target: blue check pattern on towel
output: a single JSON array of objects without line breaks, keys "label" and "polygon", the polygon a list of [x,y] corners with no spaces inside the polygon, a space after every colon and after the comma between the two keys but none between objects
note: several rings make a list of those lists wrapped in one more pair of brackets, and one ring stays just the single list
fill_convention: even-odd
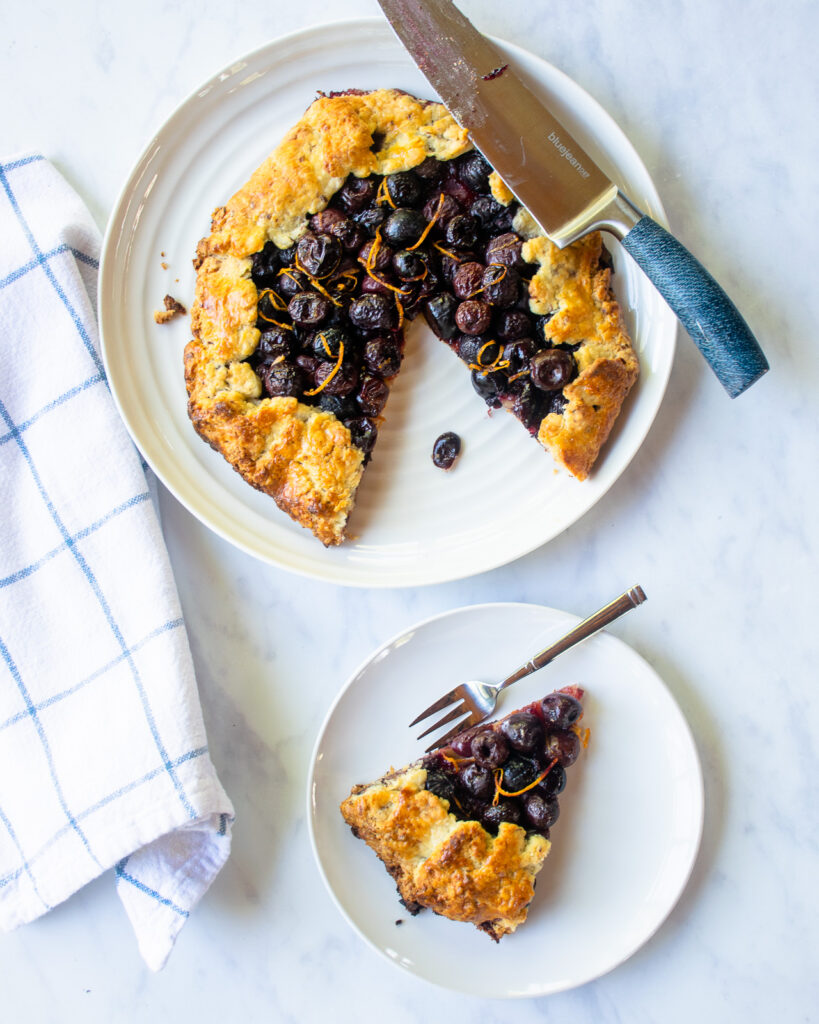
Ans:
[{"label": "blue check pattern on towel", "polygon": [[148,966],[162,967],[184,922],[228,856],[233,810],[210,761],[184,623],[145,468],[114,407],[100,356],[95,311],[99,234],[83,203],[48,162],[35,154],[0,163],[0,663],[0,928],[9,929],[38,917],[110,868]]}]

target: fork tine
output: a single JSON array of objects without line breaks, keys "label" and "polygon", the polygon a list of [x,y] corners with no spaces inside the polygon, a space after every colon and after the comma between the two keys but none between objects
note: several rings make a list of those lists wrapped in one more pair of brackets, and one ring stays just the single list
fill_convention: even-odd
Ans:
[{"label": "fork tine", "polygon": [[442,710],[451,704],[456,700],[461,700],[460,696],[455,692],[457,688],[450,691],[436,701],[414,719],[408,726],[411,728],[432,714]]},{"label": "fork tine", "polygon": [[457,706],[452,709],[449,713],[431,725],[416,738],[419,740],[425,736],[439,729],[443,726],[457,719],[461,718],[471,710],[459,699]]},{"label": "fork tine", "polygon": [[445,745],[459,733],[472,724],[476,724],[467,719],[457,724],[425,750],[425,753],[430,753],[439,748]]}]

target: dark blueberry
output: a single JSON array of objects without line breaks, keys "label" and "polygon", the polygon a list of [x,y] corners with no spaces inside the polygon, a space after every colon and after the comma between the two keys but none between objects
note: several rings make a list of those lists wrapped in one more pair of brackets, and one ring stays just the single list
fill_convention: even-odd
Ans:
[{"label": "dark blueberry", "polygon": [[363,355],[364,363],[368,370],[385,378],[393,377],[399,370],[402,357],[401,350],[397,342],[386,336],[377,336],[367,341],[364,347]]},{"label": "dark blueberry", "polygon": [[411,171],[388,175],[386,179],[386,190],[395,207],[414,207],[421,201],[423,190],[419,178]]},{"label": "dark blueberry", "polygon": [[311,231],[316,234],[329,233],[332,227],[336,224],[344,221],[347,219],[342,211],[332,208],[328,208],[310,217],[309,223]]},{"label": "dark blueberry", "polygon": [[279,251],[272,241],[268,241],[262,250],[253,254],[251,260],[251,278],[257,286],[272,286],[276,281],[278,271],[281,265]]},{"label": "dark blueberry", "polygon": [[462,333],[473,335],[478,335],[487,331],[491,323],[491,307],[486,303],[476,299],[472,299],[462,302],[457,308],[455,317],[457,326]]},{"label": "dark blueberry", "polygon": [[362,281],[360,287],[361,294],[377,294],[385,296],[390,296],[391,290],[385,282],[378,277],[365,276]]},{"label": "dark blueberry", "polygon": [[255,354],[260,361],[271,362],[282,356],[287,360],[295,354],[296,344],[293,332],[277,326],[262,331]]},{"label": "dark blueberry", "polygon": [[353,301],[350,306],[348,315],[352,323],[361,330],[381,330],[394,328],[397,323],[397,311],[394,299],[390,296],[375,294],[365,294]]},{"label": "dark blueberry", "polygon": [[479,765],[489,768],[499,767],[506,759],[509,753],[507,744],[502,735],[490,728],[479,731],[473,738],[470,745],[471,753]]},{"label": "dark blueberry", "polygon": [[297,294],[306,290],[309,286],[309,281],[305,275],[294,269],[288,268],[287,271],[279,276],[277,288],[282,297],[288,301]]},{"label": "dark blueberry", "polygon": [[310,351],[316,359],[334,361],[338,358],[341,344],[345,346],[345,355],[349,352],[350,344],[349,337],[340,329],[336,327],[330,327],[313,333],[310,342]]},{"label": "dark blueberry", "polygon": [[461,447],[461,439],[455,432],[445,432],[438,437],[434,444],[432,454],[432,460],[435,466],[442,469],[447,470],[451,468],[460,453]]},{"label": "dark blueberry", "polygon": [[543,391],[553,391],[561,389],[572,380],[576,373],[576,366],[574,358],[571,353],[555,348],[539,351],[532,359],[530,365],[532,382]]},{"label": "dark blueberry", "polygon": [[471,762],[464,767],[459,776],[460,783],[470,796],[485,803],[489,803],[493,799],[495,790],[494,776],[490,769]]},{"label": "dark blueberry", "polygon": [[452,195],[462,207],[468,209],[475,200],[476,196],[475,192],[462,182],[458,177],[451,175],[444,183],[444,188],[446,193]]},{"label": "dark blueberry", "polygon": [[271,292],[267,291],[262,293],[257,305],[258,320],[260,329],[266,330],[268,325],[273,321],[278,321],[282,319],[282,310],[278,309],[274,304],[271,297]]},{"label": "dark blueberry", "polygon": [[387,243],[397,249],[409,247],[417,242],[426,227],[426,220],[420,212],[413,209],[399,207],[389,215],[382,228],[382,234]]},{"label": "dark blueberry", "polygon": [[336,364],[329,362],[318,362],[314,377],[316,387],[323,385],[322,392],[343,397],[351,394],[355,389],[358,383],[358,372],[355,366],[345,361],[336,369]]},{"label": "dark blueberry", "polygon": [[562,792],[566,784],[566,772],[562,765],[556,763],[551,769],[546,777],[538,783],[536,790],[547,796],[556,796]]},{"label": "dark blueberry", "polygon": [[358,213],[371,203],[377,191],[378,183],[372,178],[360,178],[350,175],[338,194],[338,200],[346,212],[352,214]]},{"label": "dark blueberry", "polygon": [[337,239],[346,253],[357,252],[364,243],[366,236],[365,230],[353,220],[345,218],[331,225],[327,232]]},{"label": "dark blueberry", "polygon": [[548,413],[562,414],[568,402],[568,401],[561,392],[556,391],[548,394]]},{"label": "dark blueberry", "polygon": [[427,267],[425,261],[418,253],[407,250],[400,250],[392,256],[392,268],[397,276],[402,281],[419,281],[427,274]]},{"label": "dark blueberry", "polygon": [[489,831],[496,832],[503,821],[512,824],[519,824],[522,815],[520,807],[516,800],[502,799],[496,805],[487,807],[482,816],[483,823]]},{"label": "dark blueberry", "polygon": [[315,379],[315,374],[320,361],[311,356],[301,352],[295,359],[296,364],[302,372],[306,382],[312,387]]},{"label": "dark blueberry", "polygon": [[457,349],[459,357],[468,364],[478,364],[478,354],[486,339],[474,337],[467,335],[462,335],[457,342]]},{"label": "dark blueberry", "polygon": [[480,727],[475,727],[466,729],[459,733],[450,741],[449,746],[456,755],[460,757],[471,757],[471,743],[476,734],[481,731]]},{"label": "dark blueberry", "polygon": [[581,749],[581,743],[576,733],[572,731],[554,731],[547,735],[544,751],[544,756],[548,762],[556,757],[559,764],[564,767],[568,767],[576,761]]},{"label": "dark blueberry", "polygon": [[520,277],[512,267],[489,265],[482,274],[483,296],[487,302],[495,306],[504,308],[514,305],[518,298],[520,291]]},{"label": "dark blueberry", "polygon": [[482,288],[482,281],[485,269],[483,265],[473,261],[461,263],[452,274],[452,286],[455,294],[460,300],[465,300],[478,293]]},{"label": "dark blueberry", "polygon": [[296,246],[295,243],[284,249],[279,250],[279,257],[282,267],[286,267],[291,265],[295,258]]},{"label": "dark blueberry", "polygon": [[496,333],[499,338],[508,341],[530,337],[533,329],[532,319],[524,312],[513,310],[503,310],[496,316]]},{"label": "dark blueberry", "polygon": [[427,157],[421,164],[413,168],[415,174],[428,184],[432,184],[438,181],[442,175],[444,169],[444,165],[434,157]]},{"label": "dark blueberry", "polygon": [[[372,260],[371,271],[382,272],[391,267],[393,251],[389,246],[381,244],[377,248],[376,253]],[[375,242],[373,241],[367,241],[362,247],[358,254],[358,260],[362,265],[366,265]]]},{"label": "dark blueberry", "polygon": [[372,237],[376,235],[376,230],[383,224],[387,217],[387,209],[380,207],[369,207],[354,215],[352,220],[365,232]]},{"label": "dark blueberry", "polygon": [[509,373],[513,375],[517,373],[521,372],[527,368],[531,359],[535,352],[535,346],[533,341],[529,338],[520,338],[506,344],[503,351],[503,358],[509,362]]},{"label": "dark blueberry", "polygon": [[370,452],[374,446],[377,436],[377,426],[373,420],[365,417],[357,417],[345,421],[346,425],[350,431],[352,444],[366,454]]},{"label": "dark blueberry", "polygon": [[446,226],[451,219],[462,212],[460,204],[453,196],[444,193],[444,199],[440,200],[440,192],[430,198],[423,207],[423,214],[426,220],[430,222],[437,213],[434,230],[443,232]]},{"label": "dark blueberry", "polygon": [[451,773],[435,768],[428,768],[425,788],[439,797],[452,803],[456,788],[455,779]]},{"label": "dark blueberry", "polygon": [[296,255],[298,263],[305,272],[311,276],[319,279],[327,277],[338,267],[342,253],[340,240],[329,234],[306,235],[298,242]]},{"label": "dark blueberry", "polygon": [[525,819],[533,828],[542,833],[547,832],[559,817],[559,806],[557,798],[551,797],[545,797],[537,792],[533,791],[525,794],[522,799]]},{"label": "dark blueberry", "polygon": [[502,348],[500,344],[493,339],[489,339],[479,338],[480,343],[478,350],[476,361],[480,366],[489,366],[495,362],[499,358],[502,353]]},{"label": "dark blueberry", "polygon": [[383,409],[389,394],[389,387],[380,377],[370,376],[363,380],[356,397],[357,402],[363,415],[369,417],[377,417]]},{"label": "dark blueberry", "polygon": [[512,231],[514,219],[520,207],[518,203],[513,203],[508,206],[502,206],[494,222],[493,229],[496,234],[506,233]]},{"label": "dark blueberry", "polygon": [[472,249],[477,245],[480,222],[473,216],[460,214],[451,218],[447,223],[444,235],[445,245],[458,250]]},{"label": "dark blueberry", "polygon": [[358,410],[354,400],[350,397],[344,397],[327,394],[324,390],[318,394],[317,404],[322,410],[333,414],[339,419],[344,419],[356,416]]},{"label": "dark blueberry", "polygon": [[518,712],[509,716],[502,721],[500,728],[512,749],[524,753],[532,753],[543,748],[544,732],[541,720],[532,712]]},{"label": "dark blueberry", "polygon": [[499,397],[505,387],[506,379],[502,373],[472,370],[472,384],[474,389],[485,401],[489,405],[496,407],[500,405]]},{"label": "dark blueberry", "polygon": [[456,162],[456,173],[461,182],[476,192],[486,192],[489,188],[489,177],[493,169],[480,152],[473,150],[460,157]]},{"label": "dark blueberry", "polygon": [[291,298],[288,307],[288,312],[295,324],[310,326],[320,324],[329,314],[332,304],[329,299],[319,293],[306,291],[297,293]]},{"label": "dark blueberry", "polygon": [[272,397],[282,396],[293,397],[300,397],[304,390],[304,379],[298,367],[291,363],[281,362],[274,364],[266,364],[261,374],[266,392]]},{"label": "dark blueberry", "polygon": [[[536,317],[536,328],[537,338],[543,343],[545,343],[547,326],[554,316],[557,311],[556,309],[546,314],[542,315]],[[551,344],[550,342],[546,344]]]},{"label": "dark blueberry", "polygon": [[517,754],[511,754],[503,766],[503,774],[502,787],[506,792],[513,793],[519,792],[532,784],[540,774],[538,762],[530,758],[521,756]]},{"label": "dark blueberry", "polygon": [[523,381],[521,386],[515,397],[511,411],[532,434],[536,433],[544,413],[543,406],[543,393],[534,387],[528,379]]},{"label": "dark blueberry", "polygon": [[443,339],[452,339],[457,332],[457,326],[455,320],[455,315],[458,305],[457,301],[449,292],[443,291],[425,303],[424,313],[430,327],[437,336]]},{"label": "dark blueberry", "polygon": [[494,225],[498,216],[501,212],[503,208],[498,202],[489,196],[485,196],[477,199],[472,205],[469,210],[470,214],[478,219],[485,230]]},{"label": "dark blueberry", "polygon": [[574,697],[566,693],[554,692],[542,699],[541,704],[544,719],[548,726],[558,729],[564,730],[568,729],[579,720],[582,714],[582,704]]},{"label": "dark blueberry", "polygon": [[512,232],[506,232],[491,239],[487,246],[484,259],[487,264],[494,263],[519,269],[525,265],[521,257],[522,241],[518,235]]}]

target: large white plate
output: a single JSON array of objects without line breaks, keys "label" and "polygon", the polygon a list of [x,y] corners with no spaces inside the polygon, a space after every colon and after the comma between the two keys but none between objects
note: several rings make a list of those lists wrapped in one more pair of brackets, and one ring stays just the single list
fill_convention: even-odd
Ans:
[{"label": "large white plate", "polygon": [[315,747],[308,787],[308,818],[313,846],[321,873],[338,907],[363,938],[395,964],[438,985],[485,998],[543,995],[574,987],[600,976],[626,960],[656,931],[676,902],[690,874],[700,842],[703,816],[703,785],[699,761],[689,728],[667,688],[649,665],[622,642],[602,632],[513,687],[499,708],[501,715],[572,681],[586,687],[584,723],[592,729],[589,748],[569,771],[559,820],[552,830],[552,850],[542,870],[526,924],[497,945],[470,926],[449,921],[424,911],[413,919],[398,902],[394,883],[368,846],[352,837],[338,809],[355,783],[367,782],[418,757],[424,749],[406,723],[456,682],[477,678],[496,682],[578,622],[577,617],[548,608],[523,604],[490,604],[459,609],[416,625],[379,648],[348,681],[326,718]]},{"label": "large white plate", "polygon": [[[152,317],[168,291],[189,306],[195,283],[191,262],[198,240],[208,232],[211,212],[236,191],[320,91],[394,86],[428,97],[431,91],[384,21],[368,20],[326,25],[270,43],[215,76],[178,108],[145,150],[124,187],[107,229],[101,268],[100,317],[105,363],[114,396],[130,433],[159,478],[191,512],[220,535],[255,556],[294,571],[340,583],[370,586],[416,585],[463,577],[501,565],[534,549],[569,526],[605,493],[638,449],[659,407],[672,363],[676,322],[654,289],[613,242],[617,291],[640,356],[642,376],[593,476],[582,484],[555,469],[550,458],[507,413],[489,416],[456,357],[417,320],[410,331],[404,368],[392,393],[374,457],[364,477],[350,524],[351,540],[339,549],[327,550],[245,482],[195,434],[187,418],[181,354],[190,334],[186,318],[158,327]],[[651,180],[631,145],[604,111],[573,82],[549,64],[517,48],[499,42],[506,56],[552,104],[585,146],[644,209],[662,222],[665,217]],[[431,465],[433,439],[447,429],[462,436],[465,450],[455,470],[446,474]]]}]

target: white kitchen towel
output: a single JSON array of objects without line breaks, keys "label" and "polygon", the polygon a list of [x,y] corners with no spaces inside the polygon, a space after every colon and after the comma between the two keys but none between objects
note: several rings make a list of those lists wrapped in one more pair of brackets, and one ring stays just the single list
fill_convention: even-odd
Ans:
[{"label": "white kitchen towel", "polygon": [[145,960],[152,969],[162,968],[181,927],[228,857],[233,809],[210,760],[187,637],[167,553],[142,462],[115,409],[101,360],[95,312],[100,236],[84,204],[50,163],[37,154],[0,163],[0,927],[7,930],[40,916],[110,867]]}]

